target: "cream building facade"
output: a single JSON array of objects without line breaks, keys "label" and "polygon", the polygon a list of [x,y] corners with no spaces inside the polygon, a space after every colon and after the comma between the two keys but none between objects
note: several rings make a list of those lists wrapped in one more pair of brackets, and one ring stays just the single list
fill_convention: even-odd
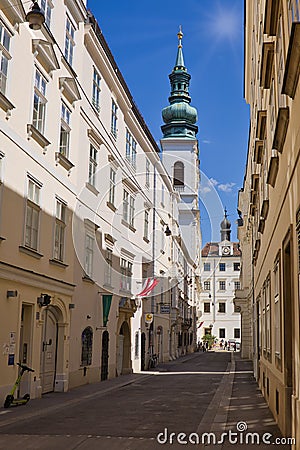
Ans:
[{"label": "cream building facade", "polygon": [[299,270],[300,190],[299,186],[300,172],[299,110],[300,106],[299,75],[299,54],[300,18],[299,1],[264,0],[256,2],[245,1],[245,97],[250,106],[250,122],[248,156],[244,185],[239,196],[240,223],[239,236],[242,252],[242,289],[237,294],[236,303],[242,307],[242,325],[246,320],[254,325],[242,342],[249,341],[248,357],[252,355],[250,342],[251,338],[256,378],[280,428],[284,435],[296,438],[296,442],[300,442],[299,322]]},{"label": "cream building facade", "polygon": [[[0,307],[1,315],[0,340],[3,351],[0,357],[0,397],[4,398],[14,382],[17,372],[16,362],[20,361],[34,368],[35,373],[24,378],[20,393],[29,392],[33,398],[51,391],[65,391],[72,387],[120,375],[146,367],[150,350],[158,354],[162,362],[183,352],[182,336],[185,332],[185,351],[192,351],[195,340],[192,324],[195,293],[197,264],[192,260],[181,236],[178,214],[179,197],[159,156],[160,151],[135,104],[94,16],[86,10],[86,3],[80,0],[42,1],[47,23],[39,30],[30,30],[25,20],[25,9],[20,1],[0,0],[0,46],[1,56],[0,91],[0,205],[1,211],[0,234]],[[159,280],[151,298],[138,298],[148,279]],[[155,327],[151,337],[144,321],[147,312],[155,313]],[[181,325],[189,317],[185,330]]]}]

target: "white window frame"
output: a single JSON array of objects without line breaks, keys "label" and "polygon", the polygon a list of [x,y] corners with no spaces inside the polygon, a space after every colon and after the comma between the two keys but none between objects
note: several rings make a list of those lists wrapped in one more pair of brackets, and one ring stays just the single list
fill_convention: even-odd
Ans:
[{"label": "white window frame", "polygon": [[66,218],[67,210],[66,203],[60,199],[56,198],[55,224],[54,236],[54,240],[53,259],[58,261],[63,262],[65,258],[65,246],[66,224]]},{"label": "white window frame", "polygon": [[11,58],[9,51],[11,36],[8,30],[5,26],[1,20],[0,23],[0,91],[4,96],[6,93],[7,87],[8,69],[9,61]]},{"label": "white window frame", "polygon": [[33,112],[32,125],[42,134],[44,134],[45,127],[46,109],[47,101],[46,96],[47,80],[42,74],[40,70],[36,68],[35,75],[34,91],[33,106]]},{"label": "white window frame", "polygon": [[106,250],[105,261],[106,259],[105,276],[105,284],[109,286],[112,286],[112,271],[113,257],[113,253],[112,249],[108,248]]},{"label": "white window frame", "polygon": [[149,238],[149,210],[145,210],[144,215],[144,239],[148,240]]},{"label": "white window frame", "polygon": [[109,194],[109,203],[114,206],[115,204],[115,197],[116,179],[116,172],[111,166],[110,171],[110,175]]},{"label": "white window frame", "polygon": [[96,187],[96,176],[98,161],[98,151],[96,147],[91,143],[90,144],[89,163],[89,178],[88,182],[93,186]]},{"label": "white window frame", "polygon": [[75,31],[76,29],[71,21],[67,15],[66,19],[65,40],[65,49],[64,54],[66,59],[71,66],[73,65],[74,52],[75,42]]},{"label": "white window frame", "polygon": [[126,131],[126,158],[131,164],[135,169],[136,167],[137,143],[128,129]]},{"label": "white window frame", "polygon": [[101,82],[101,77],[99,73],[94,66],[93,75],[93,80],[92,99],[92,103],[95,108],[97,111],[98,113],[100,110],[100,102]]},{"label": "white window frame", "polygon": [[118,111],[118,107],[115,101],[112,98],[111,109],[111,132],[112,134],[116,139],[117,135],[117,127]]},{"label": "white window frame", "polygon": [[148,158],[146,158],[146,173],[145,171],[146,179],[145,184],[149,189],[150,185],[150,162]]},{"label": "white window frame", "polygon": [[44,13],[45,18],[45,22],[48,27],[49,28],[50,28],[51,20],[51,15],[52,9],[51,4],[49,0],[41,0],[41,4],[40,8],[43,13]]},{"label": "white window frame", "polygon": [[69,107],[63,102],[61,104],[61,121],[60,134],[59,153],[68,159],[69,158],[70,148],[70,134],[71,130],[70,126],[71,116],[71,111]]},{"label": "white window frame", "polygon": [[121,290],[130,292],[131,291],[132,277],[132,273],[133,263],[125,258],[121,257],[120,261],[120,265],[121,279],[120,288]]},{"label": "white window frame", "polygon": [[34,179],[28,175],[27,182],[27,187],[26,210],[25,218],[24,237],[24,241],[25,247],[29,248],[33,250],[38,251],[39,245],[40,223],[40,200],[41,190],[42,184],[38,182]]},{"label": "white window frame", "polygon": [[93,267],[94,247],[94,238],[91,233],[87,232],[85,234],[85,272],[88,277],[92,278],[93,274]]}]

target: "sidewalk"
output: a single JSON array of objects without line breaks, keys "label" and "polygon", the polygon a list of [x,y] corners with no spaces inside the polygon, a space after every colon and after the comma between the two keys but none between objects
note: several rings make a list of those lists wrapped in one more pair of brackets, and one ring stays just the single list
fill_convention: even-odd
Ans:
[{"label": "sidewalk", "polygon": [[[232,352],[232,358],[229,370],[229,374],[224,376],[219,388],[209,408],[210,412],[210,421],[211,425],[209,431],[216,434],[219,438],[222,432],[227,433],[223,443],[220,443],[217,448],[224,450],[231,449],[233,445],[237,445],[238,449],[255,448],[266,449],[270,448],[270,444],[275,444],[275,440],[282,438],[281,433],[272,414],[267,405],[259,389],[256,381],[253,375],[252,365],[252,361],[248,360],[242,360],[239,352]],[[209,424],[207,418],[203,418],[198,428],[198,433],[200,434],[208,431]],[[277,448],[284,449],[290,449],[290,446],[279,443]],[[204,449],[216,449],[215,445],[206,445]],[[245,443],[247,433],[248,435],[247,440],[248,444]],[[229,434],[231,434],[231,439],[229,442]],[[238,438],[238,442],[234,441]]]}]

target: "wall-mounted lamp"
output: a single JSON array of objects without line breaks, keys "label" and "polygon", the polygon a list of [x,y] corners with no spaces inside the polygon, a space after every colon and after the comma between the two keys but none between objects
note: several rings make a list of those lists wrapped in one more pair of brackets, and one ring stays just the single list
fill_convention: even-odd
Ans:
[{"label": "wall-mounted lamp", "polygon": [[50,304],[51,300],[51,296],[47,294],[41,294],[41,296],[37,298],[37,304],[40,306],[38,307],[48,306]]},{"label": "wall-mounted lamp", "polygon": [[166,236],[170,236],[172,233],[168,225],[166,225],[166,227],[165,232]]},{"label": "wall-mounted lamp", "polygon": [[13,298],[18,296],[18,291],[16,290],[8,290],[7,293],[7,298]]},{"label": "wall-mounted lamp", "polygon": [[42,25],[45,21],[45,17],[38,4],[36,0],[32,0],[33,4],[29,12],[26,14],[25,19],[29,23],[29,27],[34,30],[40,30]]}]

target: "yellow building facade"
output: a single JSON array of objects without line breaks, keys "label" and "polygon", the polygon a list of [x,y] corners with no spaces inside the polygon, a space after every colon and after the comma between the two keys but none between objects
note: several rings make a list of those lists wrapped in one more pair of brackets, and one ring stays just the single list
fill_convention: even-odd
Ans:
[{"label": "yellow building facade", "polygon": [[[299,247],[300,227],[300,127],[299,123],[300,103],[299,66],[300,22],[299,1],[266,0],[254,2],[245,0],[245,98],[250,107],[250,121],[248,153],[244,185],[239,195],[239,237],[242,250],[242,289],[236,293],[236,304],[242,306],[242,345],[249,341],[244,356],[253,357],[255,374],[264,395],[283,434],[294,437],[300,443],[300,386],[299,313],[300,251]],[[247,338],[243,338],[243,323]]]}]

